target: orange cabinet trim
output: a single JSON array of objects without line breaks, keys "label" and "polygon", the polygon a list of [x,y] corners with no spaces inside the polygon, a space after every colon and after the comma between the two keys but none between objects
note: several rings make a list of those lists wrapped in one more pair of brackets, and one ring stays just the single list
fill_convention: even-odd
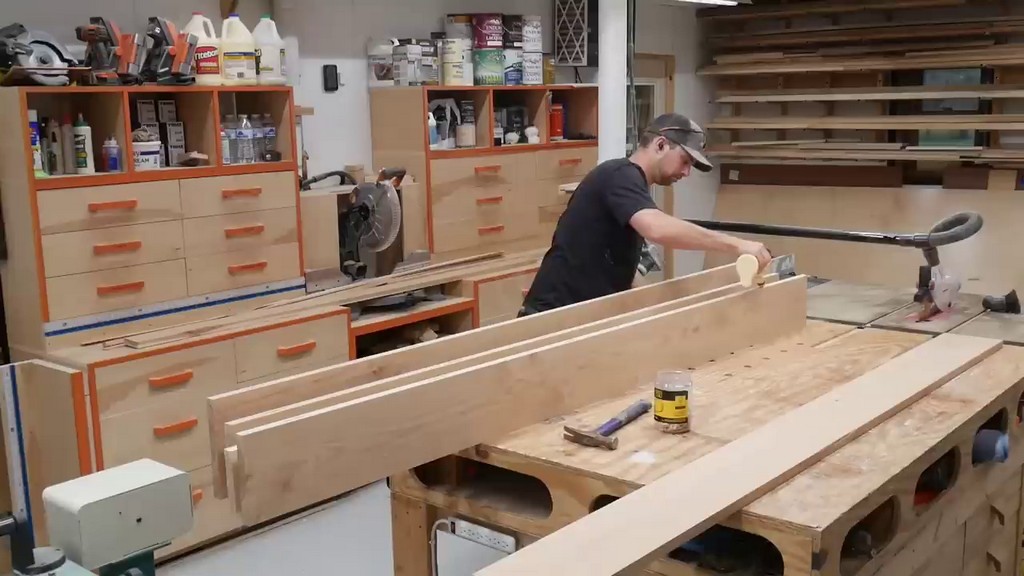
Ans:
[{"label": "orange cabinet trim", "polygon": [[142,241],[138,240],[125,242],[104,244],[97,244],[93,246],[93,251],[94,255],[105,255],[132,252],[139,251],[142,247]]},{"label": "orange cabinet trim", "polygon": [[494,196],[496,197],[481,198],[476,200],[476,205],[495,204],[499,204],[503,202],[503,196]]},{"label": "orange cabinet trim", "polygon": [[192,501],[193,507],[199,504],[202,500],[204,496],[204,491],[201,489],[194,489],[192,492]]},{"label": "orange cabinet trim", "polygon": [[504,225],[497,225],[495,226],[491,226],[478,228],[478,234],[481,235],[491,234],[503,232],[505,228]]},{"label": "orange cabinet trim", "polygon": [[117,294],[141,292],[145,287],[145,281],[137,281],[122,284],[98,286],[96,292],[98,296],[105,296]]},{"label": "orange cabinet trim", "polygon": [[317,340],[312,340],[296,345],[278,347],[277,354],[280,357],[285,358],[297,356],[306,353],[310,352],[316,348],[317,344]]},{"label": "orange cabinet trim", "polygon": [[153,433],[156,438],[164,438],[184,433],[190,431],[198,426],[198,418],[194,417],[189,419],[167,425],[153,427]]},{"label": "orange cabinet trim", "polygon": [[582,158],[567,158],[559,161],[559,165],[564,167],[565,166],[574,166],[582,164]]},{"label": "orange cabinet trim", "polygon": [[501,165],[493,165],[489,166],[478,166],[474,169],[476,174],[496,174],[500,172],[502,168]]},{"label": "orange cabinet trim", "polygon": [[152,389],[162,389],[181,385],[190,382],[194,376],[193,370],[186,370],[179,373],[165,376],[151,377],[147,380]]}]

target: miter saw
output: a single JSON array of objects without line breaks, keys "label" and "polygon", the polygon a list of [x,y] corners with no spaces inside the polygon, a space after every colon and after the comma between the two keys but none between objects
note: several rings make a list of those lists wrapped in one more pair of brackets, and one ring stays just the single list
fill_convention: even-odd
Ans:
[{"label": "miter saw", "polygon": [[[334,171],[311,177],[300,184],[301,190],[310,190],[313,184],[335,177],[339,178],[342,184],[350,184],[355,186],[351,193],[341,196],[338,203],[338,230],[341,271],[348,281],[358,281],[367,278],[368,267],[364,258],[371,253],[379,253],[391,247],[399,237],[402,221],[402,209],[398,191],[407,171],[401,168],[382,169],[374,182],[357,183],[352,176],[343,171]],[[377,275],[387,274],[388,270],[377,270]]]},{"label": "miter saw", "polygon": [[801,238],[808,238],[909,247],[921,249],[926,263],[919,268],[914,301],[922,305],[917,320],[924,321],[939,313],[951,310],[961,288],[961,282],[943,268],[939,260],[938,248],[964,240],[976,234],[983,226],[982,217],[976,213],[967,212],[955,214],[937,223],[926,233],[897,234],[876,232],[862,232],[749,223],[694,220],[688,221],[708,229],[729,232]]},{"label": "miter saw", "polygon": [[73,58],[65,45],[57,41],[55,37],[45,32],[27,29],[21,24],[16,23],[0,28],[0,68],[5,74],[17,69],[24,69],[29,80],[37,84],[51,86],[65,86],[70,83],[69,68],[77,66],[77,61]]}]

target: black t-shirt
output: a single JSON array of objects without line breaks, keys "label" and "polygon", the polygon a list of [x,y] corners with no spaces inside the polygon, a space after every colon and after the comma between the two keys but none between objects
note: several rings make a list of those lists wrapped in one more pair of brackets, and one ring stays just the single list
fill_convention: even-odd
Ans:
[{"label": "black t-shirt", "polygon": [[626,158],[604,161],[593,169],[579,184],[558,222],[550,248],[545,255],[534,281],[524,301],[525,306],[539,312],[627,290],[632,286],[643,245],[643,239],[629,224],[630,218],[640,210],[657,207],[650,194],[645,174],[639,166]]}]

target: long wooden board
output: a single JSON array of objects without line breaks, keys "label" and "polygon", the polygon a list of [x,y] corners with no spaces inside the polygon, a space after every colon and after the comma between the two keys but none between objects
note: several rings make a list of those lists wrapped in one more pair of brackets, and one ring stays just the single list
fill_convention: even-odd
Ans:
[{"label": "long wooden board", "polygon": [[[943,334],[837,389],[775,419],[760,428],[576,522],[475,573],[479,576],[520,576],[526,574],[557,574],[561,576],[610,576],[640,568],[691,539],[777,487],[826,456],[996,352],[1003,345],[997,340]],[[588,554],[564,554],[568,550],[587,550]]]},{"label": "long wooden board", "polygon": [[978,129],[1001,130],[1024,130],[1024,115],[1008,114],[996,114],[994,115],[899,115],[854,117],[834,116],[812,117],[779,116],[769,117],[719,117],[706,126],[711,129],[861,129],[884,130],[921,129]]},{"label": "long wooden board", "polygon": [[693,367],[751,345],[768,342],[800,331],[806,324],[806,277],[801,276],[559,343],[264,426],[238,433],[238,461],[234,474],[242,521],[252,525],[488,440],[494,440],[521,427],[562,414],[629,389],[664,369]]},{"label": "long wooden board", "polygon": [[966,0],[905,0],[897,2],[890,0],[881,1],[873,0],[861,0],[855,3],[845,2],[825,1],[807,2],[790,5],[755,7],[748,6],[724,8],[707,8],[697,11],[698,19],[715,20],[731,20],[783,18],[813,14],[834,14],[876,10],[887,10],[914,9],[943,6],[963,6]]},{"label": "long wooden board", "polygon": [[226,446],[224,426],[227,422],[366,384],[441,363],[476,354],[563,330],[567,327],[578,326],[736,283],[737,277],[734,265],[728,264],[713,269],[527,317],[511,322],[502,323],[418,345],[328,367],[214,396],[208,399],[208,413],[214,472],[215,495],[219,498],[227,497],[227,483],[223,452]]},{"label": "long wooden board", "polygon": [[[592,333],[701,303],[741,292],[743,288],[739,283],[705,292],[580,326],[574,326],[566,330],[517,343],[511,345],[428,367],[391,378],[370,383],[228,422],[224,426],[225,443],[229,446],[234,446],[238,433],[317,410],[439,376],[480,365],[497,359],[514,355]],[[775,282],[778,278],[773,275],[767,282]]]},{"label": "long wooden board", "polygon": [[957,86],[909,86],[854,88],[833,88],[817,90],[793,89],[769,91],[747,90],[719,90],[716,102],[723,103],[782,102],[837,101],[883,101],[906,100],[927,100],[957,98],[986,99],[1009,99],[1024,98],[1024,86],[1016,85],[998,85]]}]

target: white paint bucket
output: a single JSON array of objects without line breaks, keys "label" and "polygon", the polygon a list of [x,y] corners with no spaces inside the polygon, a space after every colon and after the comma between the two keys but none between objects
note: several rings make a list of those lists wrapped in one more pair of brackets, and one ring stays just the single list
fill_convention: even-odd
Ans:
[{"label": "white paint bucket", "polygon": [[152,170],[159,169],[161,161],[161,141],[153,142],[133,142],[132,146],[134,161],[134,166],[137,171]]}]

